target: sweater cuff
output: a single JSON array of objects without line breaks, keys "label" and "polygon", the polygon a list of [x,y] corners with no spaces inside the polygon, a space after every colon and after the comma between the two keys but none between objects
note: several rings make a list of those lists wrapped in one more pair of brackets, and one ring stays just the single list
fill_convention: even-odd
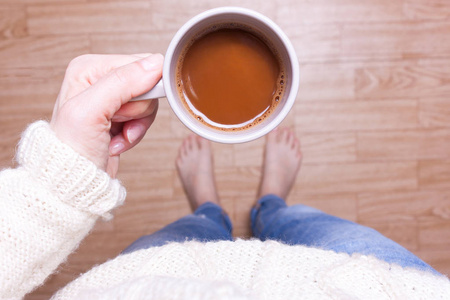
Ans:
[{"label": "sweater cuff", "polygon": [[117,179],[113,179],[105,172],[99,169],[95,164],[79,154],[70,147],[59,140],[51,129],[49,123],[44,121],[37,121],[29,126],[23,133],[19,144],[16,158],[19,164],[29,172],[35,179],[58,197],[62,201],[77,209],[108,219],[112,218],[110,211],[124,202],[126,195],[125,189]]}]

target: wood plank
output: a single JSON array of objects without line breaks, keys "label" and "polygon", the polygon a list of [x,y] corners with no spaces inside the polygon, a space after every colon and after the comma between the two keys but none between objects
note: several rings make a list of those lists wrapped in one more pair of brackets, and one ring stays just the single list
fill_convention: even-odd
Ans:
[{"label": "wood plank", "polygon": [[294,25],[299,23],[299,19],[303,24],[326,23],[358,23],[362,22],[366,23],[375,22],[387,22],[400,21],[405,19],[403,11],[402,1],[376,0],[368,2],[355,0],[339,0],[333,1],[321,0],[312,2],[307,0],[290,0],[282,2],[284,4],[277,8],[277,16],[276,21],[281,25]]},{"label": "wood plank", "polygon": [[153,123],[147,133],[145,138],[150,138],[158,140],[159,139],[166,139],[167,137],[178,138],[180,139],[184,137],[184,135],[179,133],[177,130],[172,130],[172,122],[176,128],[176,125],[183,126],[176,123],[181,123],[175,115],[170,107],[166,98],[161,98],[163,99],[159,99],[159,105],[157,114],[155,119]]},{"label": "wood plank", "polygon": [[450,153],[448,150],[450,147],[450,129],[429,129],[425,130],[421,129],[419,130],[387,131],[367,132],[361,132],[357,134],[357,155],[358,161],[391,161],[425,159],[443,159],[450,158]]},{"label": "wood plank", "polygon": [[248,199],[255,199],[259,185],[261,171],[261,167],[235,167],[233,168],[216,168],[215,172],[216,176],[217,186],[220,197],[224,199],[227,198],[234,198],[238,197]]},{"label": "wood plank", "polygon": [[333,64],[300,64],[300,85],[297,98],[297,101],[347,101],[355,99],[355,71],[354,67],[348,64]]},{"label": "wood plank", "polygon": [[450,127],[450,102],[447,97],[443,96],[438,98],[426,98],[420,99],[419,104],[419,116],[420,124],[424,127],[428,128],[435,127]]},{"label": "wood plank", "polygon": [[427,249],[434,250],[448,250],[450,247],[450,220],[444,220],[446,221],[432,222],[423,222],[419,223],[419,231],[418,229],[419,237],[420,249],[423,250]]},{"label": "wood plank", "polygon": [[233,145],[231,144],[223,144],[219,143],[211,142],[211,147],[213,155],[213,162],[214,168],[226,168],[231,166],[236,165],[235,160],[235,153],[233,150]]},{"label": "wood plank", "polygon": [[9,4],[2,3],[0,6],[0,39],[11,38],[18,38],[26,36],[27,34],[26,17],[25,8],[23,5]]},{"label": "wood plank", "polygon": [[352,162],[356,162],[356,138],[354,133],[315,133],[311,134],[304,134],[300,136],[300,141],[303,154],[303,164],[316,164],[331,163]]},{"label": "wood plank", "polygon": [[67,3],[63,5],[56,5],[52,4],[44,5],[31,5],[27,7],[27,20],[28,30],[30,35],[54,34],[81,34],[105,32],[140,32],[147,31],[152,28],[152,3],[147,1],[129,1],[125,2],[109,2]]},{"label": "wood plank", "polygon": [[445,0],[430,0],[426,1],[420,0],[404,0],[404,12],[406,16],[410,19],[415,20],[450,20],[450,3]]},{"label": "wood plank", "polygon": [[233,145],[233,150],[235,159],[234,166],[237,167],[241,166],[244,167],[255,167],[257,168],[262,166],[263,160],[263,156],[266,139],[264,137],[247,143],[237,144]]},{"label": "wood plank", "polygon": [[364,193],[358,194],[358,221],[373,223],[420,222],[426,221],[433,222],[446,220],[450,220],[450,192],[446,191],[434,191],[420,191],[393,193],[392,192],[370,193]]},{"label": "wood plank", "polygon": [[28,104],[31,100],[35,103],[49,104],[55,102],[61,86],[64,77],[65,69],[63,68],[2,68],[0,71],[0,100],[2,105],[8,105],[8,103],[20,104],[24,105]]},{"label": "wood plank", "polygon": [[116,33],[94,34],[90,34],[91,48],[91,53],[114,54],[121,53],[125,54],[146,53],[165,53],[172,38],[175,33],[167,33],[159,31],[152,31],[150,27],[147,32],[138,32]]},{"label": "wood plank", "polygon": [[300,23],[284,24],[280,20],[280,25],[291,40],[301,63],[308,63],[315,62],[320,63],[331,62],[366,61],[401,60],[405,58],[448,57],[450,50],[448,32],[450,28],[450,22],[395,22],[373,23],[369,22],[353,23],[326,23],[306,24]]},{"label": "wood plank", "polygon": [[[51,3],[55,4],[57,2],[54,0],[4,0],[5,2],[9,2],[27,4],[33,4],[31,5],[38,4],[46,4]],[[67,3],[74,2],[73,0],[57,0],[58,5],[66,5]],[[88,0],[78,0],[75,2],[86,2],[90,0]]]},{"label": "wood plank", "polygon": [[251,229],[251,225],[250,212],[252,208],[256,202],[256,198],[246,196],[242,197],[232,197],[231,200],[234,205],[233,209],[233,213],[231,217],[233,224],[233,236],[241,238],[252,238],[253,234]]},{"label": "wood plank", "polygon": [[160,229],[169,223],[168,220],[171,210],[170,210],[173,193],[174,170],[160,170],[156,172],[133,171],[135,172],[120,171],[118,176],[124,183],[127,188],[128,193],[126,201],[123,205],[114,212],[115,216],[113,220],[114,227],[117,231],[126,232],[130,231],[146,234],[153,232]]},{"label": "wood plank", "polygon": [[121,161],[123,162],[121,170],[130,172],[137,171],[151,170],[155,171],[169,170],[173,170],[174,168],[180,142],[178,139],[168,139],[155,141],[151,136],[147,135],[132,151],[129,151],[121,155]]},{"label": "wood plank", "polygon": [[450,29],[450,22],[393,22],[389,23],[377,23],[373,24],[367,23],[344,25],[342,31],[342,50],[345,56],[356,58],[373,59],[403,57],[435,57],[448,56],[450,49],[450,39],[447,33]]},{"label": "wood plank", "polygon": [[432,97],[449,95],[450,89],[450,70],[446,67],[448,60],[440,60],[444,65],[440,67],[427,65],[423,63],[419,65],[383,67],[376,67],[360,68],[356,70],[356,82],[355,93],[357,98],[371,99],[413,97],[413,98],[422,97]]},{"label": "wood plank", "polygon": [[342,51],[342,26],[338,24],[313,24],[307,25],[300,23],[284,24],[281,20],[279,21],[281,27],[291,41],[296,52],[300,63],[318,63],[333,62],[337,61],[340,62],[349,60],[344,55]]},{"label": "wood plank", "polygon": [[419,162],[419,185],[421,189],[450,189],[450,160],[431,160],[427,161],[425,160]]},{"label": "wood plank", "polygon": [[87,35],[74,35],[70,36],[39,36],[27,37],[20,39],[16,39],[0,40],[0,68],[39,68],[43,67],[52,68],[66,68],[70,61],[77,56],[84,54],[89,53],[90,49],[89,39]]},{"label": "wood plank", "polygon": [[326,165],[304,165],[295,184],[293,193],[306,194],[327,194],[375,192],[386,192],[405,191],[417,189],[417,162],[401,162],[383,163],[349,163]]},{"label": "wood plank", "polygon": [[392,130],[418,128],[418,103],[414,100],[393,100],[391,101],[363,101],[332,103],[319,103],[301,102],[296,105],[295,110],[296,117],[295,124],[297,132],[317,132],[377,130]]}]

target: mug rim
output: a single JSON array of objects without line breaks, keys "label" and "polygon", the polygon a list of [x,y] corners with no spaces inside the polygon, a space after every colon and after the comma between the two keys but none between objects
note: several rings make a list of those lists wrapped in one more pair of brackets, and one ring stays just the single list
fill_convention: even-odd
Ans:
[{"label": "mug rim", "polygon": [[[298,60],[294,48],[286,35],[277,24],[267,17],[255,11],[246,8],[230,6],[224,6],[205,11],[195,16],[186,22],[176,33],[172,39],[166,52],[166,57],[163,67],[163,82],[167,99],[172,109],[181,122],[193,132],[211,141],[229,144],[238,143],[242,143],[254,140],[267,134],[281,123],[285,118],[291,109],[297,97],[299,85],[299,69]],[[186,33],[193,27],[200,22],[211,17],[224,14],[238,14],[250,17],[264,24],[278,36],[287,52],[290,62],[290,66],[292,70],[292,81],[288,96],[282,108],[268,124],[254,131],[250,131],[246,134],[246,129],[237,131],[244,134],[239,135],[226,132],[220,132],[220,130],[204,130],[199,124],[195,124],[184,112],[185,108],[182,102],[176,100],[179,96],[174,94],[172,88],[175,82],[171,77],[171,68],[175,50]]]}]

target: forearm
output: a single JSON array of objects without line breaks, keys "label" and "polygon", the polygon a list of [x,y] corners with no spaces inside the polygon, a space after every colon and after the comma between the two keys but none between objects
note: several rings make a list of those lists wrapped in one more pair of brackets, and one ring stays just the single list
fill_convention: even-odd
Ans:
[{"label": "forearm", "polygon": [[77,246],[92,227],[99,216],[108,217],[110,211],[125,199],[125,191],[118,181],[112,179],[92,163],[79,155],[67,146],[58,141],[44,122],[39,122],[30,126],[24,134],[20,143],[17,155],[19,166],[16,170],[6,170],[0,173],[0,223],[0,298],[20,298],[44,281]]}]

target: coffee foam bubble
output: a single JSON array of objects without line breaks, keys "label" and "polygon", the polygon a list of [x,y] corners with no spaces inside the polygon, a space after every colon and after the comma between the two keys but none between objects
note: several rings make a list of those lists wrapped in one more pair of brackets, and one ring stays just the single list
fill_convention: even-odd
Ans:
[{"label": "coffee foam bubble", "polygon": [[[265,121],[276,109],[276,108],[283,98],[284,94],[283,86],[285,85],[287,78],[285,70],[285,66],[278,51],[271,41],[265,37],[262,33],[249,26],[232,22],[234,23],[227,23],[215,24],[198,33],[185,44],[176,65],[176,86],[177,92],[185,108],[186,108],[196,121],[216,130],[228,132],[246,130],[256,126]],[[228,125],[220,124],[208,119],[204,114],[199,111],[192,105],[184,91],[181,78],[183,62],[186,55],[189,49],[195,42],[206,34],[220,30],[222,29],[234,29],[246,31],[252,34],[264,42],[268,47],[277,60],[280,69],[277,81],[277,88],[273,95],[272,102],[270,106],[263,112],[251,120],[241,124]]]}]

